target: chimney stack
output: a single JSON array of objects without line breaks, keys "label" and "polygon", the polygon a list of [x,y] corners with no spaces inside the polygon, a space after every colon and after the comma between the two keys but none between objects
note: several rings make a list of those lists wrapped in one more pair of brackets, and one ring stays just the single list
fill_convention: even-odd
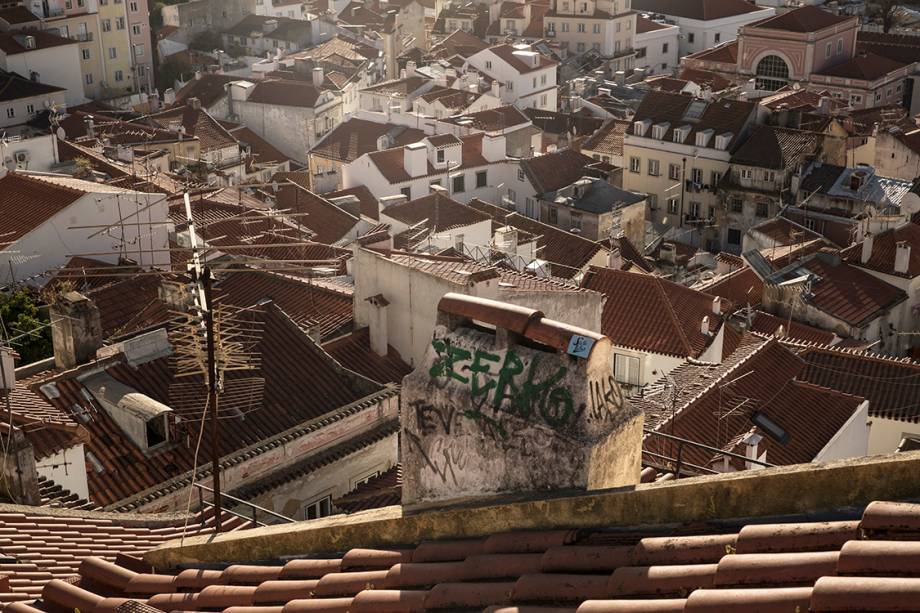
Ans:
[{"label": "chimney stack", "polygon": [[371,306],[369,316],[370,347],[373,352],[379,356],[386,357],[388,353],[388,310],[389,302],[381,293],[366,299]]},{"label": "chimney stack", "polygon": [[874,236],[868,231],[863,238],[861,256],[860,260],[862,264],[868,263],[872,255],[874,243]]},{"label": "chimney stack", "polygon": [[897,244],[894,268],[894,272],[900,274],[907,274],[910,266],[911,248],[910,242],[900,241]]},{"label": "chimney stack", "polygon": [[613,248],[608,252],[607,261],[607,267],[614,270],[622,270],[623,266],[623,258],[621,252],[619,248]]},{"label": "chimney stack", "polygon": [[701,326],[700,330],[703,335],[710,335],[710,319],[708,315],[702,318],[701,322]]},{"label": "chimney stack", "polygon": [[97,350],[102,346],[102,330],[99,310],[91,300],[77,292],[72,291],[63,295],[51,306],[50,311],[53,347],[56,366],[63,370],[70,369],[95,359]]},{"label": "chimney stack", "polygon": [[[613,347],[610,338],[544,317],[542,312],[521,306],[449,292],[439,301],[436,325],[427,342],[427,352],[414,371],[403,379],[401,423],[403,436],[412,443],[402,449],[403,480],[402,503],[409,510],[441,504],[536,492],[630,487],[638,483],[641,466],[643,414],[632,405],[613,377]],[[444,465],[434,465],[430,458],[449,449],[447,463],[462,460],[463,470],[446,467],[452,478],[443,479]],[[523,454],[510,440],[542,442]],[[546,389],[534,395],[527,381],[540,382]],[[488,389],[480,384],[492,380],[502,382]]]},{"label": "chimney stack", "polygon": [[187,102],[188,107],[194,110],[201,110],[201,102],[199,98],[195,97],[190,97]]},{"label": "chimney stack", "polygon": [[[752,432],[745,437],[742,441],[745,446],[745,457],[751,460],[759,460],[759,444],[763,441],[763,436],[754,432]],[[763,468],[760,465],[749,462],[745,462],[745,468],[750,469]]]},{"label": "chimney stack", "polygon": [[312,78],[313,86],[318,89],[321,88],[324,81],[324,71],[322,67],[314,67],[312,70]]},{"label": "chimney stack", "polygon": [[714,315],[719,316],[721,315],[721,301],[720,297],[716,296],[712,302],[712,311]]}]

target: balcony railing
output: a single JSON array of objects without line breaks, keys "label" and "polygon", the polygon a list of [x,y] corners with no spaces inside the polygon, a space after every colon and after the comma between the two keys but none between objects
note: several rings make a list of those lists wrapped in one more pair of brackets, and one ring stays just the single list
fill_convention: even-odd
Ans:
[{"label": "balcony railing", "polygon": [[755,459],[687,439],[671,435],[656,430],[644,429],[646,435],[655,436],[672,442],[677,448],[675,455],[671,456],[665,454],[644,450],[643,455],[659,460],[664,461],[665,466],[674,473],[675,477],[679,479],[684,471],[686,476],[698,476],[702,474],[719,474],[719,471],[687,462],[683,460],[684,448],[688,447],[713,452],[714,455],[719,455],[739,460],[762,467],[774,467],[775,465],[767,462]]},{"label": "balcony railing", "polygon": [[[251,522],[253,527],[261,527],[269,524],[259,521],[259,517],[269,517],[279,520],[272,523],[295,523],[294,519],[288,517],[225,493],[221,493],[221,513],[231,515]],[[213,489],[197,482],[193,484],[198,492],[199,510],[215,506],[213,500],[206,499],[204,493],[208,492],[213,496]],[[240,506],[246,507],[249,511],[248,516],[226,509],[228,501]],[[205,527],[206,519],[205,514],[201,513],[201,526]]]}]

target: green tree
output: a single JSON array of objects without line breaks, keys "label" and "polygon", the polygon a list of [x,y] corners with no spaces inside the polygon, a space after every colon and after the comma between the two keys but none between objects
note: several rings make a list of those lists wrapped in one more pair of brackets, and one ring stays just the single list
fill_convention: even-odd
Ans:
[{"label": "green tree", "polygon": [[33,295],[25,289],[19,289],[9,292],[0,293],[0,317],[9,337],[18,339],[11,344],[20,357],[20,365],[28,364],[53,356],[53,348],[48,317],[40,308]]}]

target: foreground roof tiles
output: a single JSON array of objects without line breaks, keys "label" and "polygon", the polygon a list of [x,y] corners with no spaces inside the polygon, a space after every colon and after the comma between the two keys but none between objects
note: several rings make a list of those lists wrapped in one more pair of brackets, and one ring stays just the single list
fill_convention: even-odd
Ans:
[{"label": "foreground roof tiles", "polygon": [[297,558],[258,565],[232,564],[222,570],[187,568],[176,574],[139,572],[94,557],[81,562],[79,582],[49,581],[37,606],[14,605],[12,613],[79,609],[83,613],[104,613],[126,604],[129,600],[165,611],[222,611],[226,613],[385,612],[391,613],[460,610],[602,613],[630,612],[741,613],[776,611],[910,611],[920,593],[920,575],[916,561],[920,553],[920,505],[873,501],[860,516],[846,515],[827,521],[744,524],[739,522],[714,526],[644,528],[614,532],[567,529],[493,534],[474,539],[424,542],[391,549],[353,549],[327,556]]},{"label": "foreground roof tiles", "polygon": [[[186,520],[176,517],[144,515],[123,515],[68,511],[64,512],[16,506],[4,508],[0,515],[0,610],[15,610],[7,607],[13,602],[30,601],[40,597],[44,588],[53,580],[69,580],[76,575],[83,562],[88,559],[110,562],[117,560],[127,564],[138,563],[137,558],[147,551],[182,535]],[[199,515],[189,519],[186,535],[191,536],[213,530],[212,517],[208,516],[203,524]],[[235,517],[229,516],[224,519],[224,530],[237,529],[244,523]]]}]

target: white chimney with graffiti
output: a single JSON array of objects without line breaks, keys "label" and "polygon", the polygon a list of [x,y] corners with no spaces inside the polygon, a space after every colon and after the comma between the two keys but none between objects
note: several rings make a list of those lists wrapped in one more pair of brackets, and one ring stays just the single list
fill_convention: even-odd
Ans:
[{"label": "white chimney with graffiti", "polygon": [[404,380],[401,415],[402,427],[403,505],[416,508],[501,495],[543,491],[597,489],[637,484],[640,474],[643,415],[625,397],[613,377],[613,354],[608,337],[545,318],[540,311],[501,302],[457,294],[446,294],[438,304],[438,319],[426,357]]}]

